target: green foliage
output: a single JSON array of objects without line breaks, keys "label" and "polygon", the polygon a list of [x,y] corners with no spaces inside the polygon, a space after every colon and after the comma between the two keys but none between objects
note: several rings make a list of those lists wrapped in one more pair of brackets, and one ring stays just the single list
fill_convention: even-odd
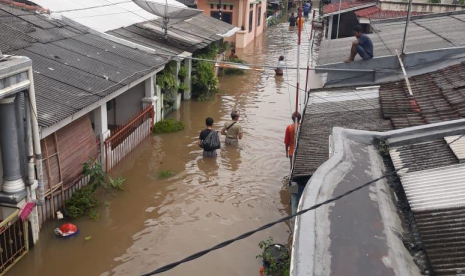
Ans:
[{"label": "green foliage", "polygon": [[171,90],[169,89],[177,90],[177,77],[173,74],[168,71],[170,70],[164,69],[161,74],[157,75],[157,84],[164,90]]},{"label": "green foliage", "polygon": [[95,220],[100,216],[96,209],[100,203],[96,194],[99,189],[102,188],[107,191],[111,189],[118,189],[123,190],[122,185],[126,179],[119,177],[115,180],[114,180],[103,171],[101,163],[96,161],[94,158],[89,161],[84,163],[82,173],[85,177],[89,177],[89,182],[86,186],[75,191],[70,199],[66,200],[66,210],[71,218],[77,218],[83,216],[88,216]]},{"label": "green foliage", "polygon": [[387,141],[381,141],[379,146],[379,150],[378,148],[380,155],[382,155],[384,157],[389,156],[390,147]]},{"label": "green foliage", "polygon": [[159,121],[155,124],[153,129],[154,133],[160,134],[163,133],[169,133],[178,131],[183,129],[184,128],[183,123],[179,121],[175,121],[172,119],[167,119]]},{"label": "green foliage", "polygon": [[223,53],[228,50],[231,49],[231,45],[230,43],[226,41],[222,41],[221,43],[220,41],[219,52],[219,53]]},{"label": "green foliage", "polygon": [[[210,62],[206,61],[194,61],[193,65],[192,86],[192,95],[199,100],[204,100],[210,98],[210,95],[216,91],[218,80],[214,68],[214,64]],[[218,43],[213,43],[207,47],[194,53],[194,57],[201,59],[206,59],[211,60],[215,59],[217,54],[219,50]]]},{"label": "green foliage", "polygon": [[459,5],[465,5],[465,0],[459,0]]},{"label": "green foliage", "polygon": [[185,91],[189,90],[189,86],[187,84],[183,83],[182,82],[179,86],[179,89]]},{"label": "green foliage", "polygon": [[437,4],[441,4],[441,0],[428,0],[428,3]]},{"label": "green foliage", "polygon": [[163,170],[159,172],[159,178],[168,178],[175,175],[174,172],[167,170]]},{"label": "green foliage", "polygon": [[276,257],[272,255],[269,249],[274,243],[273,239],[271,236],[268,240],[259,242],[259,246],[262,250],[262,253],[256,256],[256,258],[260,258],[263,261],[269,264],[268,268],[265,267],[264,271],[265,275],[269,275],[290,276],[290,258],[289,254],[287,250],[282,252],[280,256],[276,258]]},{"label": "green foliage", "polygon": [[91,218],[95,217],[96,208],[98,207],[99,201],[96,195],[91,186],[87,186],[82,188],[75,191],[70,199],[66,200],[66,208],[68,213],[71,218],[76,218],[89,215]]},{"label": "green foliage", "polygon": [[185,66],[183,64],[180,68],[178,75],[180,77],[185,78],[187,75],[187,70]]},{"label": "green foliage", "polygon": [[[225,74],[228,75],[242,75],[246,72],[242,69],[230,68],[225,68],[224,71]],[[232,58],[228,60],[231,62],[243,64],[247,64],[246,63],[244,60]]]}]

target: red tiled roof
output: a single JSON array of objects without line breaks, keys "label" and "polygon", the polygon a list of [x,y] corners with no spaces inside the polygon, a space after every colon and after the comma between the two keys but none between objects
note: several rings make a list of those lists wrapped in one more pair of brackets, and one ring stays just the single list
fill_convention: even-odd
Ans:
[{"label": "red tiled roof", "polygon": [[0,0],[0,3],[3,3],[8,4],[15,7],[27,10],[34,11],[41,13],[45,13],[50,14],[50,12],[48,9],[40,8],[42,7],[28,5],[24,3],[17,2],[9,0]]},{"label": "red tiled roof", "polygon": [[414,97],[410,97],[405,81],[401,81],[382,84],[380,88],[380,101],[384,117],[390,119],[396,129],[458,119],[465,117],[465,61],[460,64],[451,66],[434,72],[416,76],[409,78]]},{"label": "red tiled roof", "polygon": [[[386,19],[395,18],[406,17],[407,15],[407,11],[398,11],[386,10],[382,10],[378,7],[374,6],[355,11],[356,16],[371,19]],[[416,16],[421,15],[427,13],[419,12],[412,12],[411,16]]]},{"label": "red tiled roof", "polygon": [[[368,4],[372,4],[376,3],[372,0],[354,0],[350,1],[342,1],[341,4],[341,11],[348,9],[355,8],[361,6],[363,6]],[[333,13],[338,11],[339,9],[339,2],[335,3],[329,4],[323,7],[323,14]]]}]

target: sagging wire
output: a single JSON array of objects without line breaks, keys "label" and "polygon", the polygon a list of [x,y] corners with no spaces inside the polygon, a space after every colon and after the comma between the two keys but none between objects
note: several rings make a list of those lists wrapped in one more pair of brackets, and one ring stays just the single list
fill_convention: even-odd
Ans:
[{"label": "sagging wire", "polygon": [[[383,175],[373,180],[367,182],[342,194],[297,212],[295,214],[287,216],[259,227],[254,230],[244,233],[232,239],[227,240],[205,250],[195,253],[179,261],[168,264],[150,272],[140,275],[141,276],[149,276],[159,274],[170,270],[180,265],[197,259],[213,251],[215,251],[225,247],[237,241],[242,240],[258,232],[260,232],[280,223],[285,222],[291,219],[302,215],[310,211],[315,210],[323,206],[334,202],[366,187],[390,176],[395,176],[398,172],[418,163],[416,162],[411,162],[389,173]],[[463,137],[464,133],[452,141],[443,146],[447,147],[454,143]],[[434,155],[443,147],[438,147],[433,153]]]}]

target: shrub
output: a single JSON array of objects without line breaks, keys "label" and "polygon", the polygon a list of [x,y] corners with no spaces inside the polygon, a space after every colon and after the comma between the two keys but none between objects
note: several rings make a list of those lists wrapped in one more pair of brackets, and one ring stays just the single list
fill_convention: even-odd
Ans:
[{"label": "shrub", "polygon": [[163,133],[169,133],[178,131],[183,129],[183,123],[179,121],[175,121],[171,119],[167,119],[157,122],[154,126],[154,130],[153,128],[154,133],[160,134]]},{"label": "shrub", "polygon": [[82,174],[86,177],[90,177],[87,186],[76,190],[71,197],[71,198],[65,201],[66,205],[66,211],[71,218],[77,218],[83,216],[88,216],[95,220],[100,216],[96,209],[100,203],[97,197],[96,192],[101,188],[107,191],[113,188],[123,190],[122,185],[126,179],[119,177],[115,180],[110,177],[103,171],[101,163],[96,161],[94,158],[89,161],[84,163]]},{"label": "shrub", "polygon": [[174,175],[174,172],[167,170],[163,170],[159,172],[159,178],[168,178]]}]

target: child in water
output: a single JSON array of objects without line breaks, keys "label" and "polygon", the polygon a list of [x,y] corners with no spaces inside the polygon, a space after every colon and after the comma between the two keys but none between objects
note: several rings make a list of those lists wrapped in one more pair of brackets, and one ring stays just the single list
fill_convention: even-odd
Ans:
[{"label": "child in water", "polygon": [[277,66],[277,68],[275,70],[276,75],[278,76],[282,76],[283,74],[283,70],[285,66],[284,61],[284,56],[280,56],[279,59]]}]

